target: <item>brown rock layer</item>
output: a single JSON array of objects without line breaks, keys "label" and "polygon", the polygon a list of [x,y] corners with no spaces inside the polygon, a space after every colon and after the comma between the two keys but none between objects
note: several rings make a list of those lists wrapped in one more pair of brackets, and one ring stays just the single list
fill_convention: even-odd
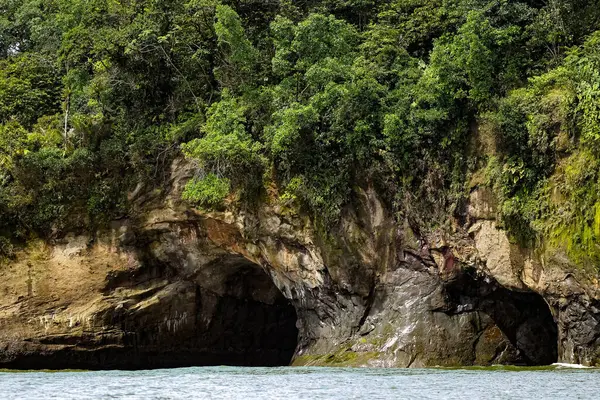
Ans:
[{"label": "brown rock layer", "polygon": [[0,367],[23,368],[143,368],[222,364],[245,365],[339,365],[401,367],[417,367],[438,365],[547,364],[556,361],[595,364],[600,333],[597,284],[559,256],[534,256],[510,243],[502,230],[497,229],[490,194],[474,191],[466,222],[449,234],[441,231],[419,236],[406,222],[397,223],[372,188],[358,189],[354,201],[345,209],[340,224],[325,234],[318,231],[307,217],[289,210],[273,198],[250,211],[238,210],[210,214],[191,209],[178,200],[182,185],[192,169],[180,161],[175,163],[167,197],[137,196],[138,212],[131,219],[113,222],[111,229],[92,236],[68,236],[59,241],[30,243],[13,261],[2,263],[0,289]]}]

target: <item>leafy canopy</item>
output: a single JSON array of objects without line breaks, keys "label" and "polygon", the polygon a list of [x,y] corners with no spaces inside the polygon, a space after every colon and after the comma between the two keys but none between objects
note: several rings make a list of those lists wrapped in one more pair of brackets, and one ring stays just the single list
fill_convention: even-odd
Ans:
[{"label": "leafy canopy", "polygon": [[380,0],[243,1],[215,0],[141,0],[133,2],[106,0],[3,0],[0,9],[0,252],[9,253],[13,242],[35,235],[58,236],[71,229],[96,229],[108,220],[132,213],[129,194],[138,186],[162,191],[170,162],[182,153],[199,167],[185,189],[184,199],[201,207],[250,206],[268,194],[279,193],[283,202],[293,202],[327,226],[334,225],[360,185],[373,185],[398,215],[426,228],[464,217],[464,204],[473,185],[493,186],[500,204],[501,220],[516,240],[565,248],[582,259],[598,257],[600,203],[597,196],[600,149],[600,61],[600,9],[594,1]]}]

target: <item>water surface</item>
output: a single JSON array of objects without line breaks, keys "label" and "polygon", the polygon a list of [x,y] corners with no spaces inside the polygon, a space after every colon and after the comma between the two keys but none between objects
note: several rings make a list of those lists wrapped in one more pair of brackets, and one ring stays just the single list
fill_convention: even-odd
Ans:
[{"label": "water surface", "polygon": [[555,366],[546,368],[520,369],[516,368],[466,369],[396,369],[306,368],[247,368],[225,367],[190,368],[141,371],[111,371],[89,372],[66,371],[58,372],[0,372],[0,398],[7,399],[240,399],[248,400],[255,399],[426,399],[600,399],[600,369],[581,369]]}]

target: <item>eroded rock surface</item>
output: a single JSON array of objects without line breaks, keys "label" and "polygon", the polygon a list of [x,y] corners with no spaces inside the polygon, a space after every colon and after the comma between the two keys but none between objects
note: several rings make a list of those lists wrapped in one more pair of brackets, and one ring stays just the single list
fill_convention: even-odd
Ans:
[{"label": "eroded rock surface", "polygon": [[336,365],[402,367],[509,364],[547,364],[555,361],[596,364],[600,332],[597,283],[556,255],[533,255],[513,245],[497,225],[492,197],[482,189],[474,191],[465,221],[450,233],[434,232],[422,235],[406,221],[397,222],[370,186],[358,189],[354,200],[344,211],[340,224],[325,234],[316,229],[311,220],[279,202],[276,193],[251,210],[239,209],[208,213],[189,208],[179,200],[182,186],[194,170],[180,159],[172,166],[172,178],[166,195],[153,195],[137,189],[130,197],[139,210],[129,219],[114,222],[109,229],[91,236],[67,236],[59,241],[30,243],[13,261],[3,263],[0,285],[0,367],[29,368],[143,368],[218,364],[251,365]]},{"label": "eroded rock surface", "polygon": [[[280,365],[289,363],[296,347],[297,334],[295,310],[281,294],[263,270],[239,256],[217,251],[203,250],[202,238],[195,237],[196,227],[192,225],[173,227],[173,232],[149,231],[144,233],[155,235],[152,242],[135,241],[140,248],[113,248],[102,243],[85,246],[72,253],[73,241],[52,246],[31,247],[20,256],[28,262],[4,267],[0,290],[4,293],[12,291],[10,298],[4,296],[0,316],[0,366],[19,369],[46,368],[127,369],[229,364],[238,365]],[[163,251],[175,260],[184,254],[167,252],[179,250],[167,246],[174,232],[189,245],[188,261],[195,264],[163,263],[160,257],[153,258],[153,253]],[[195,253],[201,254],[201,260],[193,259]]]}]

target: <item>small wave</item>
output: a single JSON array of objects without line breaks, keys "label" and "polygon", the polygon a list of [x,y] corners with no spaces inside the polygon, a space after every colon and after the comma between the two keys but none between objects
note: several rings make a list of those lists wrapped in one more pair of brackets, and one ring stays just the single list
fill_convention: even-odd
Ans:
[{"label": "small wave", "polygon": [[560,368],[567,368],[580,369],[584,369],[593,368],[591,367],[579,364],[559,363],[554,363],[551,365]]}]

